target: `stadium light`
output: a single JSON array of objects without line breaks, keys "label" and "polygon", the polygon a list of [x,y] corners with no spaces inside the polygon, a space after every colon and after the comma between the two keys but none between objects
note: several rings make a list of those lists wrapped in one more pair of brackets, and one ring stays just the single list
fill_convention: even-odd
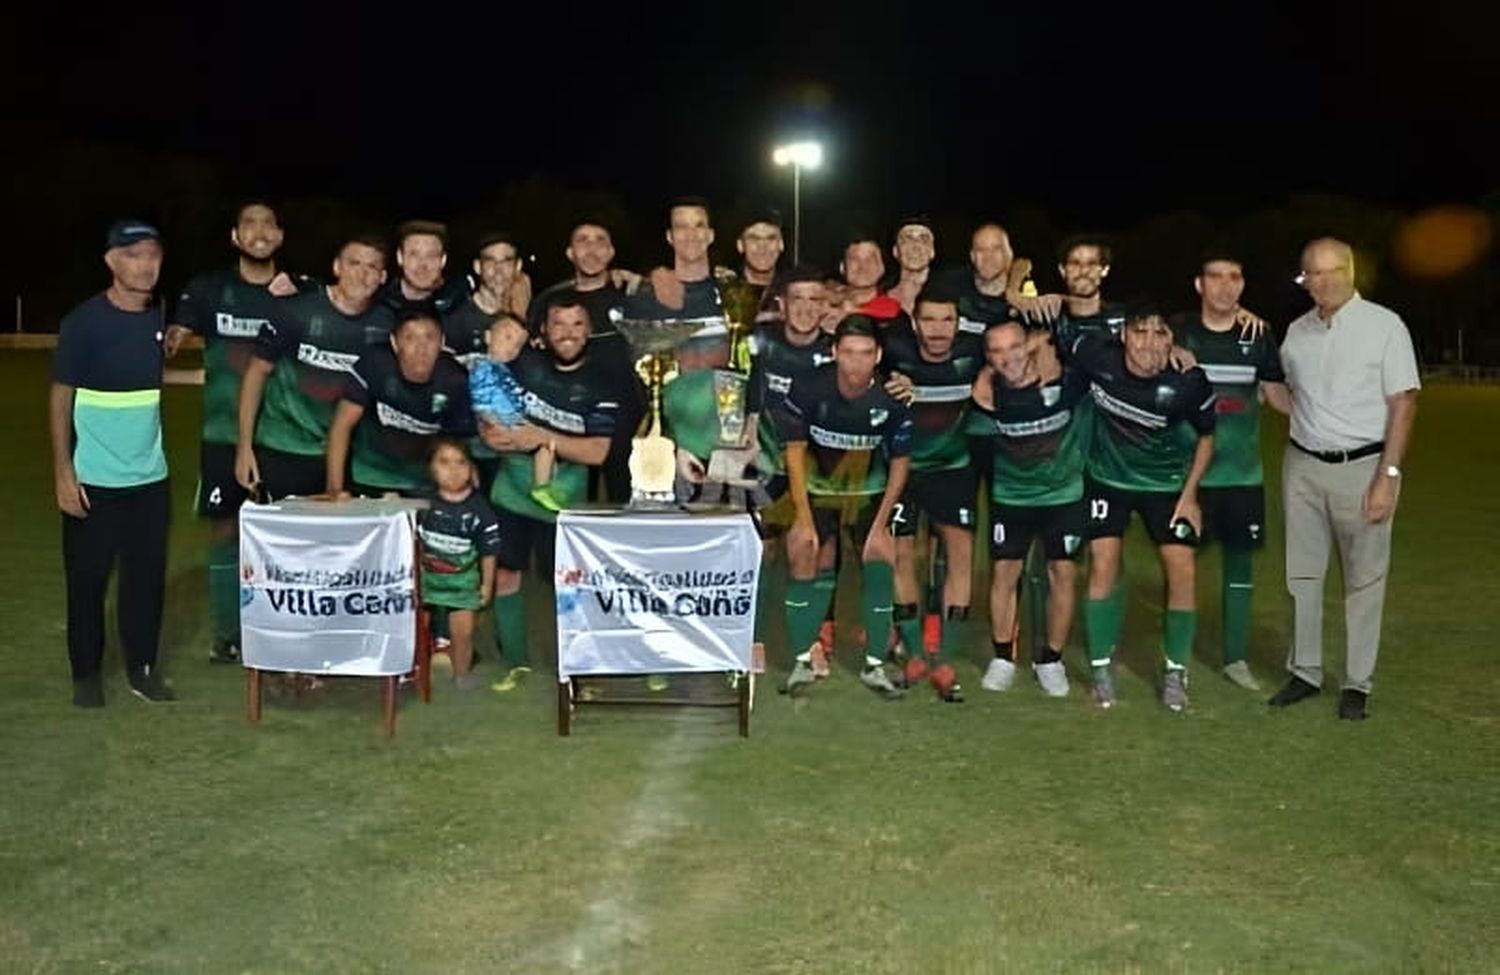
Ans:
[{"label": "stadium light", "polygon": [[773,150],[772,158],[775,165],[784,167],[790,165],[793,171],[793,264],[800,264],[800,176],[803,169],[813,170],[821,166],[823,159],[822,145],[814,141],[803,141],[779,146]]}]

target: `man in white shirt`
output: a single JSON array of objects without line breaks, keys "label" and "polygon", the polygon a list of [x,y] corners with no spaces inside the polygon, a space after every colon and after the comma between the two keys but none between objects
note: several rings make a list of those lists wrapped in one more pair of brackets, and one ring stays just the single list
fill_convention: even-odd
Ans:
[{"label": "man in white shirt", "polygon": [[1302,253],[1302,281],[1315,306],[1290,325],[1280,353],[1292,396],[1290,439],[1283,465],[1287,585],[1295,606],[1294,636],[1288,664],[1292,677],[1268,703],[1281,708],[1321,693],[1323,588],[1331,542],[1337,544],[1343,567],[1347,640],[1346,674],[1339,706],[1340,719],[1364,720],[1378,651],[1393,520],[1402,478],[1400,464],[1408,446],[1420,382],[1410,334],[1395,312],[1361,298],[1354,286],[1354,259],[1349,245],[1328,237],[1309,242]]}]

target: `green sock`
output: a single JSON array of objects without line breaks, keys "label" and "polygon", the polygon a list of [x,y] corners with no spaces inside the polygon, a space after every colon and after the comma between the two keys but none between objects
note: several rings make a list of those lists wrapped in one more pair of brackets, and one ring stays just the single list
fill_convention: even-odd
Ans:
[{"label": "green sock", "polygon": [[1085,618],[1089,656],[1092,666],[1102,666],[1109,664],[1124,626],[1125,591],[1123,585],[1117,584],[1110,594],[1101,599],[1088,598],[1085,603]]},{"label": "green sock", "polygon": [[894,625],[909,657],[919,656],[922,651],[922,628],[921,613],[917,603],[900,603],[893,607]]},{"label": "green sock", "polygon": [[1223,552],[1223,587],[1222,594],[1223,616],[1223,658],[1225,664],[1246,660],[1251,622],[1251,605],[1253,593],[1253,571],[1252,552],[1247,549],[1233,549],[1224,547]]},{"label": "green sock", "polygon": [[1193,610],[1176,610],[1168,609],[1165,614],[1165,654],[1167,659],[1166,666],[1168,670],[1186,670],[1189,662],[1197,624],[1197,612]]},{"label": "green sock", "polygon": [[786,626],[788,643],[794,659],[806,660],[809,649],[816,639],[826,611],[832,600],[833,590],[819,578],[809,580],[788,579],[784,603],[786,614]]},{"label": "green sock", "polygon": [[239,551],[237,539],[210,543],[208,555],[208,579],[211,623],[215,643],[228,641],[239,642]]},{"label": "green sock", "polygon": [[881,664],[889,641],[891,624],[894,571],[892,564],[881,561],[863,563],[863,573],[861,601],[861,617],[866,632],[865,663],[866,668]]},{"label": "green sock", "polygon": [[940,648],[938,656],[940,661],[951,664],[961,659],[968,629],[969,606],[953,606],[948,608],[942,623]]},{"label": "green sock", "polygon": [[521,591],[508,595],[497,595],[494,599],[494,625],[501,655],[510,668],[531,665],[527,646],[524,596]]}]

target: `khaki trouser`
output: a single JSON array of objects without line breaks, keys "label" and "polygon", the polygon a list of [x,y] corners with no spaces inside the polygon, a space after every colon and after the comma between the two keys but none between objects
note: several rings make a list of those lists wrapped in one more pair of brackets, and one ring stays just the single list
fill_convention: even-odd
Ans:
[{"label": "khaki trouser", "polygon": [[1287,588],[1294,602],[1294,632],[1287,668],[1306,682],[1322,687],[1323,590],[1331,542],[1336,542],[1343,567],[1347,650],[1344,687],[1369,693],[1379,647],[1383,605],[1389,562],[1392,522],[1369,523],[1362,512],[1363,498],[1379,466],[1379,454],[1345,463],[1326,463],[1288,445],[1283,461],[1283,499],[1285,514]]}]

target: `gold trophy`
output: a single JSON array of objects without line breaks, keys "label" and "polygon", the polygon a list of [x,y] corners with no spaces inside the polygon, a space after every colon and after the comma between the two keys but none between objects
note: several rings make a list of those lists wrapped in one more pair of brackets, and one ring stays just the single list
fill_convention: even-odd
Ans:
[{"label": "gold trophy", "polygon": [[646,385],[650,398],[650,422],[646,435],[634,438],[629,464],[632,483],[632,507],[669,505],[675,501],[676,445],[661,433],[662,387],[678,375],[676,349],[706,326],[723,326],[723,319],[718,317],[675,319],[618,319],[615,323],[638,357],[636,371]]}]

